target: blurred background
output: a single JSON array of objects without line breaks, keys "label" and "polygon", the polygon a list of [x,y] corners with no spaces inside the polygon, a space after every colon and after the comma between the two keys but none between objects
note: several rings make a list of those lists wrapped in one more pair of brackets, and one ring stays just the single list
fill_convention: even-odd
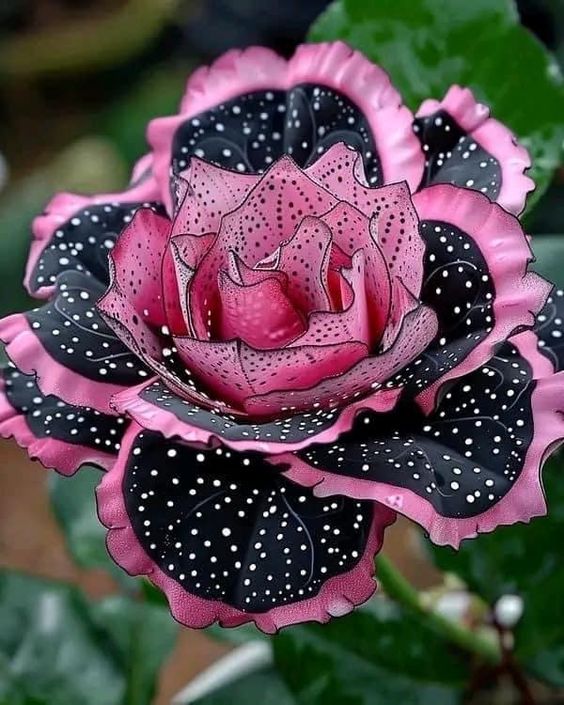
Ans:
[{"label": "blurred background", "polygon": [[[114,190],[126,185],[131,164],[146,151],[144,133],[147,121],[154,117],[175,112],[188,74],[193,68],[232,47],[262,43],[288,55],[305,36],[310,25],[327,3],[323,0],[286,0],[277,3],[255,0],[0,0],[0,316],[30,306],[21,284],[29,240],[29,223],[56,190],[93,192]],[[13,442],[0,441],[0,567],[50,579],[68,582],[80,587],[89,599],[105,598],[125,589],[103,555],[103,533],[96,525],[92,507],[96,474],[69,480],[66,490],[40,466],[29,462]],[[196,674],[231,648],[203,634],[184,629],[170,636],[154,702],[163,705]],[[386,550],[408,578],[423,589],[438,583],[439,574],[424,555],[417,530],[400,521],[387,536]],[[564,60],[564,4],[558,0],[522,0],[519,4],[522,19],[560,59]],[[527,223],[530,233],[561,233],[564,222],[563,175],[560,171]],[[3,701],[0,686],[0,703],[21,703],[15,695]],[[31,592],[29,599],[36,600],[41,591]]]}]

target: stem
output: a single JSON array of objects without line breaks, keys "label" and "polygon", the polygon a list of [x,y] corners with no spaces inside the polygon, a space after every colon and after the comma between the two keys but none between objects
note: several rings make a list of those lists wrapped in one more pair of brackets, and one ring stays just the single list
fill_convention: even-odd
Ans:
[{"label": "stem", "polygon": [[498,644],[471,630],[459,623],[442,616],[423,604],[417,591],[384,555],[380,554],[376,560],[377,576],[386,594],[408,610],[422,617],[425,623],[447,640],[464,650],[478,656],[489,664],[496,666],[500,664],[502,657]]},{"label": "stem", "polygon": [[70,22],[63,26],[38,32],[31,32],[4,40],[0,49],[0,75],[15,77],[35,77],[67,72],[78,73],[103,69],[126,61],[144,49],[158,34],[173,14],[178,0],[126,0],[123,5],[97,20],[87,22],[83,20]]}]

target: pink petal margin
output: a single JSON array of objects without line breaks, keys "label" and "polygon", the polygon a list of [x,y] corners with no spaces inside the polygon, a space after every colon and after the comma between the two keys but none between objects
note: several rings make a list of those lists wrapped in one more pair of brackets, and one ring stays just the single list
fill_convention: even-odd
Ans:
[{"label": "pink petal margin", "polygon": [[99,466],[105,470],[109,470],[116,460],[115,456],[101,451],[51,438],[37,438],[30,429],[27,424],[24,416],[20,414],[11,406],[5,393],[5,385],[4,380],[0,378],[0,438],[14,438],[20,447],[27,450],[30,459],[40,461],[45,468],[53,469],[65,476],[71,476],[84,464]]},{"label": "pink petal margin", "polygon": [[504,208],[517,216],[524,210],[527,194],[535,189],[534,181],[523,173],[532,165],[528,151],[518,143],[512,132],[500,122],[490,117],[489,107],[477,102],[471,90],[454,84],[449,89],[444,98],[440,101],[429,99],[423,102],[415,116],[426,117],[439,110],[444,110],[480,145],[490,154],[497,159],[502,170],[502,178],[501,189],[496,201]]},{"label": "pink petal margin", "polygon": [[[351,428],[357,415],[364,410],[371,410],[377,413],[386,413],[394,408],[401,393],[401,389],[383,389],[373,394],[369,398],[355,402],[340,411],[335,411],[335,421],[332,426],[299,442],[256,441],[251,439],[238,441],[230,440],[215,432],[199,427],[195,424],[180,420],[176,415],[141,398],[140,393],[156,380],[152,379],[147,383],[125,390],[112,399],[112,405],[119,415],[126,414],[145,429],[159,432],[167,438],[177,437],[187,442],[213,445],[220,443],[240,452],[253,451],[268,454],[282,453],[302,449],[314,443],[331,443]],[[254,421],[241,418],[238,422],[252,425]],[[312,421],[315,421],[316,414],[315,410],[311,412]]]},{"label": "pink petal margin", "polygon": [[156,180],[151,176],[136,183],[135,182],[152,163],[151,155],[147,155],[135,165],[133,175],[134,183],[129,189],[121,193],[115,193],[87,196],[65,192],[57,194],[46,207],[44,213],[35,218],[32,225],[33,239],[30,248],[24,279],[24,286],[29,293],[36,298],[48,299],[56,288],[52,285],[40,287],[36,292],[32,293],[30,283],[32,274],[42,253],[50,244],[57,230],[80,210],[92,206],[108,203],[133,203],[159,200],[160,194]]},{"label": "pink petal margin", "polygon": [[426,414],[433,410],[439,390],[446,381],[462,377],[476,369],[493,355],[497,344],[506,340],[518,329],[533,326],[536,314],[542,309],[553,286],[534,272],[528,272],[528,265],[535,259],[519,221],[481,193],[447,184],[440,184],[423,189],[412,197],[420,220],[434,220],[453,225],[471,237],[486,261],[495,290],[493,308],[495,320],[493,330],[456,366],[418,395],[417,401]]},{"label": "pink petal margin", "polygon": [[125,389],[125,387],[91,380],[58,363],[44,348],[30,326],[24,314],[17,313],[0,320],[0,340],[6,344],[5,351],[16,367],[25,374],[37,376],[36,382],[42,393],[47,395],[52,394],[69,404],[89,407],[111,415],[116,415],[110,404],[111,397]]},{"label": "pink petal margin", "polygon": [[395,513],[385,507],[375,507],[374,517],[364,554],[358,564],[350,572],[328,579],[316,597],[288,605],[277,607],[265,613],[247,613],[219,601],[207,600],[191,594],[172,578],[164,573],[146,554],[136,537],[131,525],[125,506],[122,487],[125,469],[130,450],[142,428],[133,423],[124,438],[118,460],[113,468],[103,479],[97,490],[97,500],[99,519],[109,530],[106,541],[109,552],[116,563],[132,576],[145,575],[167,595],[172,616],[180,623],[193,628],[205,628],[218,621],[222,627],[235,627],[251,621],[263,632],[271,634],[288,625],[307,621],[328,622],[331,617],[344,615],[370,598],[376,589],[374,557],[381,549],[384,531],[395,519]]},{"label": "pink petal margin", "polygon": [[302,83],[313,83],[335,89],[348,97],[363,112],[373,132],[386,184],[405,179],[413,192],[418,186],[423,173],[424,160],[418,139],[412,130],[413,114],[402,104],[401,97],[392,85],[386,72],[343,42],[306,44],[299,47],[292,58],[287,62],[275,53],[263,47],[251,47],[244,50],[230,50],[209,67],[201,67],[190,76],[178,115],[154,120],[149,124],[147,138],[154,151],[154,173],[161,187],[161,196],[170,212],[172,206],[169,183],[172,144],[175,132],[183,122],[239,95],[261,90],[287,90]]},{"label": "pink petal margin", "polygon": [[361,500],[371,499],[390,507],[413,520],[425,528],[434,543],[458,548],[462,540],[493,531],[497,526],[525,523],[536,517],[545,515],[547,510],[541,475],[542,466],[548,457],[564,441],[564,372],[552,374],[551,365],[538,351],[536,334],[526,332],[510,340],[532,366],[534,378],[538,380],[532,396],[532,408],[534,423],[534,437],[526,455],[522,472],[509,492],[490,509],[474,517],[459,519],[439,515],[429,502],[412,491],[389,484],[351,478],[326,472],[316,468],[290,454],[273,458],[274,464],[291,465],[285,476],[297,483],[307,487],[314,487],[314,494],[319,497],[341,494]]}]

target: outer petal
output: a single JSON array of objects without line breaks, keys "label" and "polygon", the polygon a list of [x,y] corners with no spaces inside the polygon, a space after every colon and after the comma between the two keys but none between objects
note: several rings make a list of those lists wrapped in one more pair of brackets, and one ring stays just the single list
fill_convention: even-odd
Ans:
[{"label": "outer petal", "polygon": [[104,291],[104,286],[84,273],[66,271],[57,278],[57,294],[49,303],[25,314],[15,314],[0,321],[0,339],[7,344],[6,353],[25,374],[36,374],[39,386],[44,394],[53,394],[68,403],[79,406],[91,406],[102,412],[112,413],[109,404],[112,395],[148,377],[145,366],[114,334],[97,312],[95,302]]},{"label": "outer petal", "polygon": [[218,620],[224,626],[235,626],[250,621],[269,634],[291,623],[314,620],[324,622],[332,616],[345,614],[374,593],[373,558],[381,546],[383,530],[394,518],[393,512],[378,505],[340,498],[325,503],[268,468],[260,456],[246,456],[221,450],[200,450],[166,441],[160,435],[142,431],[133,426],[125,439],[119,460],[97,490],[100,519],[110,529],[106,543],[114,559],[131,575],[146,575],[166,593],[174,618],[190,627],[203,628]]},{"label": "outer petal", "polygon": [[420,393],[417,399],[424,410],[429,412],[433,408],[438,390],[448,380],[457,378],[474,370],[491,357],[497,345],[514,333],[533,325],[535,315],[542,307],[550,291],[550,284],[527,269],[533,257],[518,220],[481,194],[449,185],[437,185],[425,189],[414,196],[414,202],[422,222],[422,232],[427,244],[425,259],[425,282],[420,299],[437,313],[439,324],[437,339],[422,356],[401,373],[401,382],[408,385],[412,393]]},{"label": "outer petal", "polygon": [[425,154],[425,171],[421,187],[439,183],[448,183],[477,190],[496,201],[505,209],[517,215],[523,210],[527,193],[534,189],[534,182],[523,173],[532,165],[527,150],[517,142],[510,130],[501,123],[489,117],[489,109],[485,105],[478,103],[469,89],[454,85],[449,90],[442,101],[427,100],[420,107],[414,123],[414,129],[420,140]]},{"label": "outer petal", "polygon": [[153,380],[118,395],[114,399],[114,406],[121,413],[129,415],[143,428],[159,432],[168,438],[178,437],[188,442],[212,445],[219,442],[239,451],[255,451],[263,453],[277,453],[305,448],[313,443],[329,443],[334,441],[343,433],[350,430],[358,413],[363,409],[370,408],[380,413],[385,413],[394,409],[401,390],[383,389],[367,404],[363,399],[344,408],[327,411],[320,409],[284,417],[270,421],[258,422],[215,411],[208,411],[174,394],[161,381]]},{"label": "outer petal", "polygon": [[61,192],[49,203],[44,213],[33,221],[33,236],[24,283],[30,294],[39,298],[48,298],[53,291],[56,278],[62,271],[71,270],[88,273],[104,283],[108,283],[108,253],[113,247],[122,230],[139,207],[144,206],[159,210],[157,183],[149,176],[132,185],[127,191],[121,193],[87,196]]},{"label": "outer petal", "polygon": [[153,121],[149,127],[148,138],[154,150],[156,173],[169,206],[169,173],[181,171],[192,154],[234,170],[260,172],[285,153],[292,155],[304,167],[337,141],[345,141],[361,151],[372,184],[391,182],[406,178],[414,189],[420,181],[423,165],[421,150],[411,130],[412,116],[382,70],[340,41],[330,44],[300,46],[289,63],[262,47],[228,52],[210,67],[197,70],[189,81],[180,115]]},{"label": "outer petal", "polygon": [[546,511],[540,475],[543,462],[564,437],[564,374],[551,374],[551,364],[537,352],[535,335],[528,331],[511,340],[483,367],[457,382],[446,395],[434,414],[425,419],[406,412],[390,416],[389,425],[384,428],[378,419],[339,439],[339,453],[331,446],[313,447],[299,453],[299,459],[292,455],[278,456],[275,462],[290,465],[289,478],[309,486],[313,484],[319,497],[341,492],[354,497],[379,501],[410,517],[426,528],[434,542],[457,547],[462,539],[493,530],[498,525],[530,520]]},{"label": "outer petal", "polygon": [[124,418],[105,415],[89,407],[78,407],[67,404],[56,397],[43,395],[37,386],[33,376],[25,375],[12,366],[1,369],[0,376],[0,436],[4,438],[14,437],[21,447],[26,448],[31,459],[37,459],[46,467],[55,469],[65,475],[71,475],[83,464],[96,465],[108,470],[115,461],[126,424]]}]

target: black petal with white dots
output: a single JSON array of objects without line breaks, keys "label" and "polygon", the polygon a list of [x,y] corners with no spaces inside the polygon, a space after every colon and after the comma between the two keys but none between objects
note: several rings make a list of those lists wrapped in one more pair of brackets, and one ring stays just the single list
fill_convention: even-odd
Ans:
[{"label": "black petal with white dots", "polygon": [[498,160],[486,151],[444,110],[440,110],[431,115],[415,119],[413,128],[421,143],[425,157],[425,168],[420,188],[439,183],[447,183],[476,190],[486,195],[492,200],[496,200],[501,190],[502,172]]},{"label": "black petal with white dots", "polygon": [[485,259],[471,237],[452,224],[436,221],[421,221],[420,230],[426,244],[424,263],[424,280],[420,299],[436,313],[439,326],[436,338],[422,355],[403,369],[392,383],[401,382],[414,394],[419,393],[459,364],[493,330],[495,289]]},{"label": "black petal with white dots", "polygon": [[174,171],[178,173],[187,167],[191,154],[223,167],[242,172],[261,173],[284,154],[290,154],[301,168],[307,166],[336,142],[344,142],[362,153],[367,177],[372,186],[382,185],[382,177],[379,159],[369,125],[361,111],[345,96],[335,90],[303,83],[289,91],[259,91],[242,95],[189,119],[178,128],[174,137],[172,153]]},{"label": "black petal with white dots", "polygon": [[152,560],[187,591],[203,598],[221,601],[244,611],[258,613],[315,596],[327,579],[351,570],[361,560],[369,536],[374,508],[372,504],[341,497],[322,499],[313,497],[312,492],[290,482],[258,455],[236,453],[221,447],[211,450],[203,450],[164,440],[160,433],[142,432],[137,437],[127,461],[123,485],[127,512],[138,540]]},{"label": "black petal with white dots", "polygon": [[488,364],[456,382],[446,394],[433,414],[427,418],[407,407],[384,417],[364,413],[351,432],[342,436],[335,445],[312,446],[296,455],[318,469],[352,478],[379,482],[410,490],[429,502],[437,513],[445,517],[460,518],[478,515],[497,503],[513,486],[522,471],[525,457],[533,436],[531,397],[535,387],[530,366],[511,344],[507,343]]},{"label": "black petal with white dots", "polygon": [[172,413],[178,420],[208,431],[220,438],[236,442],[241,441],[292,443],[298,443],[320,433],[329,428],[335,423],[337,412],[320,410],[308,413],[297,414],[284,418],[262,423],[254,423],[214,411],[209,411],[199,407],[173,393],[158,380],[142,391],[140,397],[154,406]]},{"label": "black petal with white dots", "polygon": [[79,407],[67,404],[53,395],[46,396],[42,394],[37,385],[34,376],[21,373],[13,365],[2,368],[1,373],[4,385],[4,392],[8,401],[15,412],[23,416],[29,429],[37,439],[44,438],[84,447],[110,454],[117,454],[126,426],[126,420],[121,417],[111,416],[88,407]]},{"label": "black petal with white dots", "polygon": [[81,272],[65,272],[56,279],[57,293],[49,303],[25,314],[33,332],[49,355],[61,365],[91,380],[127,386],[139,383],[149,376],[146,369],[136,356],[122,343],[108,326],[95,308],[95,303],[104,293],[105,285]]},{"label": "black petal with white dots", "polygon": [[160,205],[153,203],[123,203],[113,202],[93,205],[77,211],[72,217],[55,230],[52,240],[41,254],[31,273],[29,284],[31,293],[36,293],[40,288],[54,286],[57,277],[61,272],[69,270],[87,273],[106,285],[109,283],[109,274],[108,253],[114,246],[119,236],[139,208],[148,206],[157,212],[164,212]]},{"label": "black petal with white dots", "polygon": [[544,355],[552,362],[556,371],[560,371],[564,369],[564,291],[561,289],[555,289],[547,300],[546,304],[537,317],[534,329],[539,339],[539,348]]}]

